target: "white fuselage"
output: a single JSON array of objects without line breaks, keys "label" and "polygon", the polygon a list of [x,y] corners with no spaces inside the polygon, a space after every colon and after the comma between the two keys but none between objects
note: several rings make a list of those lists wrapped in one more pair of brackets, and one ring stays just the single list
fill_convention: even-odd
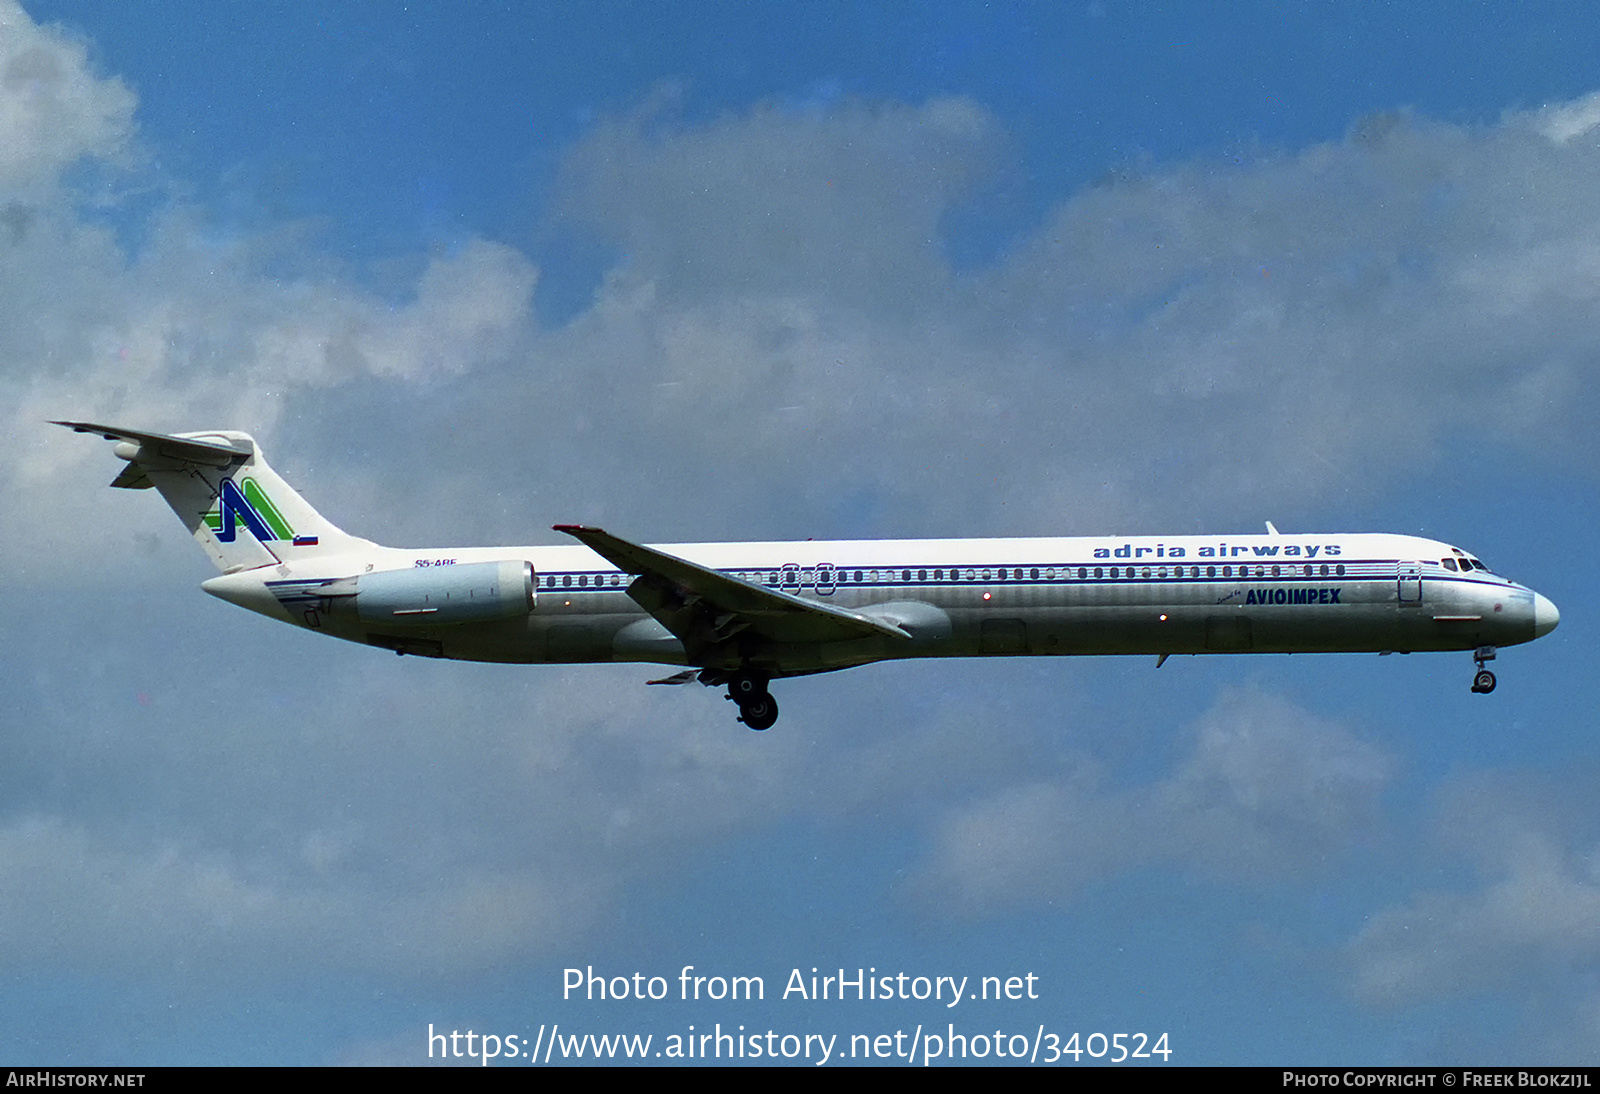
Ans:
[{"label": "white fuselage", "polygon": [[[664,545],[656,550],[751,583],[890,623],[908,635],[856,637],[838,641],[733,641],[695,654],[627,594],[633,578],[585,546],[419,550],[373,548],[224,575],[205,582],[206,591],[254,610],[338,637],[410,653],[478,661],[523,662],[636,661],[758,671],[775,677],[825,671],[892,657],[1466,650],[1527,642],[1553,628],[1559,616],[1550,600],[1492,573],[1451,545],[1416,537],[1384,534],[1275,535],[741,543]],[[532,564],[532,608],[509,618],[435,626],[418,617],[377,619],[356,612],[353,597],[318,594],[358,575],[509,561]]]}]

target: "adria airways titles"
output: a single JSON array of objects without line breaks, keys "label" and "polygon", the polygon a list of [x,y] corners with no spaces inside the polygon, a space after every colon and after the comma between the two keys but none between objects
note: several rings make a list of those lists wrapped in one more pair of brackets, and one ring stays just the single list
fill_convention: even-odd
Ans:
[{"label": "adria airways titles", "polygon": [[232,431],[163,435],[79,422],[55,423],[111,439],[126,465],[112,486],[158,489],[222,573],[201,584],[212,595],[296,626],[406,654],[491,662],[654,662],[687,668],[660,682],[726,686],[748,727],[766,730],[778,716],[769,681],[896,658],[1045,655],[1238,653],[1474,651],[1473,692],[1492,692],[1495,649],[1542,637],[1556,627],[1560,614],[1548,598],[1495,574],[1473,555],[1443,542],[1392,534],[1259,535],[691,544],[645,547],[589,526],[557,525],[576,545],[412,550],[387,548],[347,534],[323,518],[271,469],[250,435]]}]

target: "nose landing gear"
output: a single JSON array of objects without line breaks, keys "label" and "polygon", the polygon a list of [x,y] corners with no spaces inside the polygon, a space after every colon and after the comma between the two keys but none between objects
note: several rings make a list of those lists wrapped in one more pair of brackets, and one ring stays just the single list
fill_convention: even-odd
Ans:
[{"label": "nose landing gear", "polygon": [[1496,656],[1496,648],[1492,646],[1481,646],[1474,651],[1474,660],[1476,668],[1471,689],[1472,693],[1487,694],[1495,689],[1497,680],[1494,673],[1485,667],[1486,662],[1494,660]]},{"label": "nose landing gear", "polygon": [[738,703],[740,714],[738,720],[753,730],[763,731],[774,725],[778,717],[778,706],[768,691],[768,677],[751,674],[740,674],[729,680],[727,698]]}]

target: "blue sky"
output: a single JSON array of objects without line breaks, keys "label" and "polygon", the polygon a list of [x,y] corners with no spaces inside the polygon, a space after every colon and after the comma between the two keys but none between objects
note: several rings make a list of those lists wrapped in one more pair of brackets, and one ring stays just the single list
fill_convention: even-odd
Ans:
[{"label": "blue sky", "polygon": [[[1578,1063],[1600,1056],[1600,816],[1595,807],[1593,592],[1580,575],[1596,502],[1600,127],[1594,15],[1585,5],[731,5],[68,4],[0,2],[0,365],[10,457],[0,472],[0,548],[11,576],[0,734],[0,1060],[33,1064],[426,1062],[428,1026],[529,1037],[556,1021],[568,1032],[677,1034],[717,1024],[848,1037],[916,1027],[1167,1034],[1178,1063]],[[713,690],[644,688],[648,667],[421,665],[273,626],[199,592],[210,567],[154,497],[104,489],[117,465],[105,447],[42,424],[65,416],[156,430],[247,428],[308,498],[345,529],[393,545],[555,542],[550,524],[583,520],[644,540],[1234,532],[1261,528],[1419,533],[1461,544],[1560,605],[1561,629],[1500,659],[1497,693],[1473,697],[1467,655],[1057,660],[882,665],[782,684],[783,721],[767,735],[745,732]],[[777,998],[792,969],[1038,977],[1039,999],[996,1004],[808,1004]],[[682,966],[766,980],[764,1004],[563,1001],[563,969],[676,977]]]}]

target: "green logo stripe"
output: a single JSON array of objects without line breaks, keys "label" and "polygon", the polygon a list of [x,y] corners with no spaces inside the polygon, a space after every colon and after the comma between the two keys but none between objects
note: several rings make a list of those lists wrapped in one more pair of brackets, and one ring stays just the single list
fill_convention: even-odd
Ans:
[{"label": "green logo stripe", "polygon": [[243,493],[247,500],[279,539],[292,541],[293,531],[253,478],[245,478],[243,484]]},{"label": "green logo stripe", "polygon": [[[292,529],[255,480],[248,477],[242,480],[242,494],[245,501],[275,538],[283,540],[292,540],[294,535]],[[204,523],[213,533],[221,533],[224,523],[220,496],[217,506],[203,516]]]}]

